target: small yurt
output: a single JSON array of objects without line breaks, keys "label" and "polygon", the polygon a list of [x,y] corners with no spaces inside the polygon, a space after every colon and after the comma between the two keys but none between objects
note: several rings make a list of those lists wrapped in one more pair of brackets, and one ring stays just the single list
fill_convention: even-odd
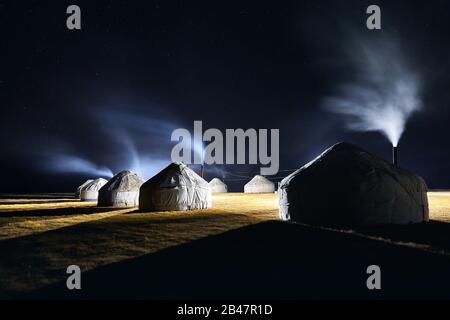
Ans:
[{"label": "small yurt", "polygon": [[422,178],[408,171],[398,167],[354,145],[347,143],[339,143],[326,150],[317,158],[282,180],[279,187],[279,212],[281,220],[288,220],[306,223],[333,226],[363,226],[393,224],[403,225],[428,221],[429,217],[427,194],[427,186]]},{"label": "small yurt", "polygon": [[98,206],[128,207],[138,206],[139,194],[139,190],[141,186],[145,181],[136,174],[130,171],[122,171],[116,175],[99,190],[98,199]]},{"label": "small yurt", "polygon": [[210,188],[212,193],[224,193],[228,192],[227,186],[221,179],[217,178],[213,178],[209,183]]},{"label": "small yurt", "polygon": [[102,178],[99,178],[92,181],[80,189],[80,199],[83,201],[97,201],[98,197],[99,190],[108,182],[107,180]]},{"label": "small yurt", "polygon": [[244,192],[247,193],[273,193],[275,190],[275,184],[266,178],[260,175],[257,175],[247,183],[244,187]]},{"label": "small yurt", "polygon": [[78,199],[80,197],[81,189],[85,187],[87,185],[93,181],[95,180],[92,179],[88,179],[90,180],[86,180],[83,184],[78,187],[75,193],[75,195]]},{"label": "small yurt", "polygon": [[211,208],[211,200],[211,191],[208,182],[203,179],[192,170],[184,164],[179,162],[174,162],[143,184],[140,191],[139,202],[139,209],[147,211],[179,211]]}]

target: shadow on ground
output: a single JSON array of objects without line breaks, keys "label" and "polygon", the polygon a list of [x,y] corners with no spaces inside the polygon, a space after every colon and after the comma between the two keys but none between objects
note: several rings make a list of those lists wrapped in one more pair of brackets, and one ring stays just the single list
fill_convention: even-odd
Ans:
[{"label": "shadow on ground", "polygon": [[435,249],[441,249],[450,252],[450,223],[435,221],[430,221],[429,223],[425,223],[409,225],[391,225],[376,227],[370,227],[355,229],[356,232],[372,236],[390,239],[394,241],[409,242],[417,243],[431,246]]},{"label": "shadow on ground", "polygon": [[46,204],[63,203],[76,202],[80,202],[80,200],[78,199],[50,199],[52,200],[47,200],[35,201],[31,200],[21,201],[0,200],[0,205],[15,205],[19,204],[23,205],[40,204]]},{"label": "shadow on ground", "polygon": [[[98,268],[82,274],[82,290],[69,291],[63,282],[46,287],[19,298],[88,299],[259,299],[336,299],[425,298],[450,298],[450,258],[416,249],[389,244],[348,234],[275,221],[270,221],[238,229],[147,255]],[[382,272],[382,291],[369,291],[366,286],[366,268],[373,264],[379,265]],[[443,232],[450,233],[449,227],[437,226]]]},{"label": "shadow on ground", "polygon": [[27,217],[50,216],[68,216],[72,215],[95,214],[122,210],[125,208],[114,207],[101,207],[91,206],[89,207],[81,207],[59,208],[49,209],[33,210],[11,211],[0,212],[0,217]]},{"label": "shadow on ground", "polygon": [[69,199],[77,199],[79,198],[75,197],[74,193],[42,193],[40,194],[0,194],[0,199],[50,199],[48,200],[55,199],[62,199],[60,198]]}]

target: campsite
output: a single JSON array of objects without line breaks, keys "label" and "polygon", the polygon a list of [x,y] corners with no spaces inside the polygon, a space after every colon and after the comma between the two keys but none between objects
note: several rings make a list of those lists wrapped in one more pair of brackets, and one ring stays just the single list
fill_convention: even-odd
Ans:
[{"label": "campsite", "polygon": [[276,300],[290,301],[307,300],[450,299],[450,92],[448,88],[450,69],[450,0],[379,0],[376,4],[360,0],[210,1],[143,0],[137,6],[125,1],[78,1],[74,4],[57,1],[5,1],[0,3],[2,46],[0,65],[0,140],[0,300],[20,300],[145,300],[150,304],[176,303],[186,307],[205,306],[193,300],[240,301],[261,306]]},{"label": "campsite", "polygon": [[[208,182],[187,165],[180,162],[173,162],[146,181],[130,170],[120,171],[108,181],[102,178],[88,179],[68,194],[4,195],[0,197],[0,250],[3,254],[0,264],[0,298],[13,299],[223,299],[253,299],[358,298],[450,298],[447,288],[450,283],[446,270],[450,267],[450,192],[429,192],[422,178],[355,145],[348,143],[338,143],[326,149],[314,159],[276,183],[261,175],[250,176],[240,192],[230,192],[225,180],[215,177]],[[367,285],[373,268],[382,275],[373,286]],[[70,285],[73,269],[78,273],[77,284]]]},{"label": "campsite", "polygon": [[[443,288],[448,284],[446,272],[450,263],[449,252],[450,192],[429,192],[431,223],[413,226],[367,227],[353,230],[327,229],[279,221],[277,195],[271,193],[255,194],[231,193],[213,194],[212,208],[204,210],[141,213],[137,208],[99,208],[93,203],[77,201],[73,195],[48,195],[2,198],[0,208],[0,250],[4,253],[0,265],[0,297],[5,298],[33,297],[38,298],[151,298],[155,299],[220,298],[300,298],[341,297],[360,298],[383,297],[403,298],[412,297],[448,297]],[[365,287],[365,268],[372,263],[380,264],[383,272],[383,293],[370,292]],[[66,269],[69,264],[78,264],[82,271],[82,290],[73,293],[65,287]],[[290,272],[282,264],[293,265],[299,264]],[[290,282],[283,281],[286,275]]]}]

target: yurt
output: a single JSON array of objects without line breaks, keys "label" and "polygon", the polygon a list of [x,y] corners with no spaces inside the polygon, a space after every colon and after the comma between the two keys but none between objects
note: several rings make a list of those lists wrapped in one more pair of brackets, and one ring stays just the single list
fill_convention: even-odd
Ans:
[{"label": "yurt", "polygon": [[80,189],[80,199],[83,201],[97,201],[98,197],[99,190],[108,182],[107,180],[102,178],[99,178],[92,181]]},{"label": "yurt", "polygon": [[314,224],[333,226],[363,226],[393,224],[399,224],[403,225],[428,221],[429,217],[427,194],[427,186],[422,178],[406,170],[400,168],[354,145],[347,143],[339,143],[326,150],[317,158],[282,180],[279,189],[279,213],[281,219]]},{"label": "yurt", "polygon": [[273,193],[275,190],[275,184],[266,178],[260,175],[257,175],[247,183],[244,187],[244,192],[247,193]]},{"label": "yurt", "polygon": [[139,190],[141,186],[145,181],[136,174],[130,171],[122,171],[116,175],[107,183],[99,190],[98,199],[98,206],[128,207],[138,206]]},{"label": "yurt", "polygon": [[85,187],[87,185],[93,181],[95,180],[92,179],[88,179],[90,180],[86,180],[83,184],[78,187],[75,193],[75,195],[78,199],[80,197],[81,189]]},{"label": "yurt", "polygon": [[210,188],[212,193],[224,193],[228,192],[227,186],[221,179],[217,178],[213,178],[209,183]]},{"label": "yurt", "polygon": [[176,211],[202,209],[210,208],[212,206],[211,201],[211,191],[208,183],[183,163],[178,162],[174,162],[143,184],[140,191],[139,202],[139,209],[147,211]]}]

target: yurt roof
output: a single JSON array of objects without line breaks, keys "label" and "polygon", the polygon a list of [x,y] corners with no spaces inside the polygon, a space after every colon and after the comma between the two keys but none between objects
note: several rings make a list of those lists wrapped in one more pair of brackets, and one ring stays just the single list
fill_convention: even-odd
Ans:
[{"label": "yurt roof", "polygon": [[225,185],[225,184],[221,179],[217,178],[213,178],[209,183],[211,185]]},{"label": "yurt roof", "polygon": [[253,177],[246,185],[258,185],[267,184],[274,185],[274,183],[268,179],[263,176],[259,175],[257,175]]},{"label": "yurt roof", "polygon": [[126,170],[119,173],[114,176],[109,182],[104,185],[102,189],[112,191],[112,190],[121,191],[134,191],[139,189],[144,182],[144,180],[135,173],[131,171]]},{"label": "yurt roof", "polygon": [[142,188],[144,189],[151,186],[166,187],[173,187],[183,185],[191,185],[195,184],[197,187],[204,188],[209,188],[208,183],[196,173],[186,165],[180,162],[173,162],[157,174],[143,184]]},{"label": "yurt roof", "polygon": [[98,190],[104,186],[108,181],[108,180],[101,178],[99,178],[92,181],[88,184],[84,186],[81,190],[82,191],[87,191]]},{"label": "yurt roof", "polygon": [[77,187],[77,191],[81,191],[84,187],[94,181],[93,179],[88,179],[90,180],[87,180],[81,185]]},{"label": "yurt roof", "polygon": [[391,163],[353,144],[345,142],[341,142],[332,146],[326,150],[316,158],[288,176],[281,181],[280,186],[292,183],[295,178],[309,173],[320,169],[325,174],[327,170],[339,170],[339,168],[371,168],[381,170],[394,178],[397,182],[401,182],[400,176],[416,175]]}]

